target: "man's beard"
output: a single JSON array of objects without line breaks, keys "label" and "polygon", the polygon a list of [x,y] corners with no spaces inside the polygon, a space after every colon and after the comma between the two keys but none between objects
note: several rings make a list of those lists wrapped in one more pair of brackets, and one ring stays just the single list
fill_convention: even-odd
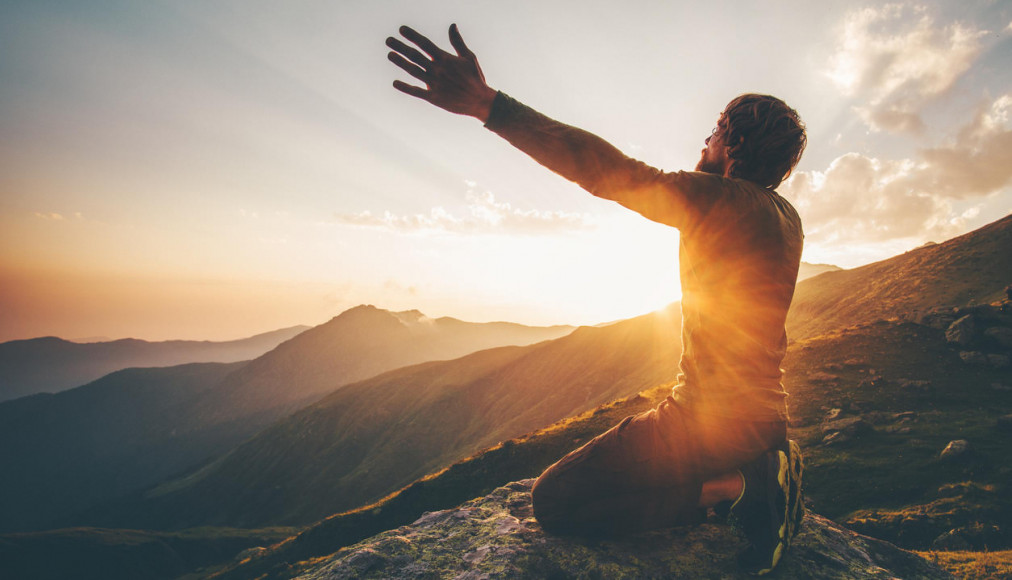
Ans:
[{"label": "man's beard", "polygon": [[707,159],[704,153],[695,167],[695,171],[700,172],[718,175],[723,175],[722,165]]}]

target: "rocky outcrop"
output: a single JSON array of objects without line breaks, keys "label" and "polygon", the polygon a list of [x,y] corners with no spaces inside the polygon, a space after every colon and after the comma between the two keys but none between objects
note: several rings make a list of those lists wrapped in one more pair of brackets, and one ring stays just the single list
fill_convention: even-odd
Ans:
[{"label": "rocky outcrop", "polygon": [[[453,509],[427,513],[412,524],[385,532],[349,547],[313,565],[300,578],[308,580],[331,580],[353,578],[417,579],[426,578],[488,579],[493,578],[732,578],[745,577],[736,568],[734,554],[745,546],[725,525],[711,521],[699,526],[653,532],[613,541],[580,540],[545,535],[531,513],[530,495],[531,479],[507,485]],[[792,548],[777,570],[777,579],[902,578],[950,578],[949,574],[925,559],[890,544],[854,533],[818,515],[809,514]]]}]

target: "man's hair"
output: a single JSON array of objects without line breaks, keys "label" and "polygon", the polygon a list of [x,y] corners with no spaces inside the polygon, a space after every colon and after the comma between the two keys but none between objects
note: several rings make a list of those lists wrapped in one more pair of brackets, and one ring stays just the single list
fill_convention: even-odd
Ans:
[{"label": "man's hair", "polygon": [[726,107],[721,119],[721,123],[728,156],[731,162],[729,176],[748,180],[771,189],[777,187],[792,171],[799,161],[807,143],[805,127],[796,111],[777,98],[768,95],[744,94],[732,100]]}]

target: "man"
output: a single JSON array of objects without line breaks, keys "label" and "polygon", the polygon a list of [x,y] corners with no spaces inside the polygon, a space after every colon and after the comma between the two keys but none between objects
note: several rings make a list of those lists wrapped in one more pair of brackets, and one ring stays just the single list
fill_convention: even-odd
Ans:
[{"label": "man", "polygon": [[666,173],[629,158],[599,137],[551,119],[488,86],[476,59],[453,24],[448,32],[455,54],[446,52],[408,26],[399,31],[419,49],[388,37],[389,60],[426,85],[425,89],[396,80],[393,87],[451,112],[472,116],[535,160],[597,196],[613,200],[652,220],[679,228],[683,350],[677,387],[657,408],[627,419],[548,468],[537,480],[532,491],[535,515],[546,531],[561,534],[614,534],[700,522],[708,506],[728,514],[749,540],[749,548],[739,556],[739,563],[752,574],[762,575],[775,568],[799,527],[804,511],[801,495],[802,458],[796,442],[786,440],[787,410],[779,366],[786,350],[785,319],[797,279],[803,236],[800,220],[793,207],[773,190],[796,166],[806,144],[805,128],[795,112],[778,99],[763,95],[743,95],[730,102],[706,142],[695,172]]}]

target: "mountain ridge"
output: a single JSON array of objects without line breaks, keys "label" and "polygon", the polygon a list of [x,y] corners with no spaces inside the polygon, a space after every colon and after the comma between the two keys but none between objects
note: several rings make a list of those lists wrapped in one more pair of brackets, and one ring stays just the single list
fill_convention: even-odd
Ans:
[{"label": "mountain ridge", "polygon": [[86,384],[118,370],[137,367],[160,367],[201,362],[237,362],[255,358],[309,328],[308,326],[293,326],[231,341],[200,341],[184,340],[152,341],[130,338],[109,341],[80,343],[53,336],[17,340],[0,343],[0,402],[41,392],[55,393]]}]

